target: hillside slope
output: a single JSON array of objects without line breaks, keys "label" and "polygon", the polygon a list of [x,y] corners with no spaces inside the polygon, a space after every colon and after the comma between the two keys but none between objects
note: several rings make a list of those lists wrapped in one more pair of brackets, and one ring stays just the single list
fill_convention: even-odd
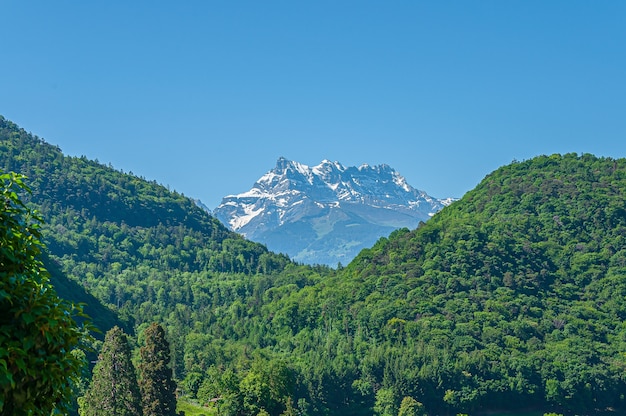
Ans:
[{"label": "hillside slope", "polygon": [[[26,174],[32,193],[23,197],[28,204],[40,211],[44,219],[42,233],[50,255],[48,265],[61,294],[77,301],[97,299],[120,317],[130,329],[152,321],[169,322],[172,333],[184,335],[208,313],[214,314],[217,307],[249,292],[243,288],[260,279],[271,283],[271,276],[292,263],[284,256],[271,253],[262,245],[244,240],[240,235],[230,231],[191,200],[160,185],[87,159],[65,156],[58,147],[49,144],[0,116],[0,169]],[[114,318],[94,304],[86,308],[98,314],[97,320],[106,328]],[[177,364],[182,375],[184,338],[180,336],[177,347],[181,351]],[[75,283],[66,282],[66,276]]]},{"label": "hillside slope", "polygon": [[[281,300],[283,311],[292,317],[293,353],[302,361],[322,363],[316,371],[329,380],[328,396],[336,389],[370,401],[370,406],[385,400],[397,409],[403,397],[409,396],[423,403],[431,413],[469,412],[530,407],[546,411],[550,409],[588,414],[609,409],[623,409],[626,389],[626,175],[626,161],[567,154],[540,157],[506,166],[490,174],[473,190],[414,231],[400,230],[362,253],[335,278]],[[321,328],[320,338],[311,337]]]},{"label": "hillside slope", "polygon": [[83,158],[67,158],[57,149],[0,117],[0,168],[28,174],[33,192],[29,203],[41,210],[47,222],[43,232],[55,268],[122,317],[131,329],[141,330],[149,321],[162,322],[171,341],[174,372],[181,390],[205,404],[220,396],[220,415],[295,412],[312,415],[350,415],[397,414],[402,400],[409,397],[422,403],[429,414],[479,413],[526,408],[576,414],[621,413],[625,412],[626,366],[626,161],[577,154],[543,156],[497,169],[462,199],[445,208],[416,230],[400,229],[359,254],[348,266],[335,272],[327,268],[301,266],[231,232],[187,198],[135,176],[122,173]]},{"label": "hillside slope", "polygon": [[[89,263],[121,263],[116,267],[122,270],[140,261],[162,269],[172,266],[189,270],[210,270],[218,272],[251,273],[263,268],[269,271],[283,267],[287,261],[284,257],[271,255],[264,246],[244,241],[238,234],[229,231],[217,220],[196,205],[194,201],[153,182],[115,170],[88,159],[64,156],[60,149],[26,132],[11,122],[0,117],[0,166],[6,171],[14,171],[27,175],[32,192],[27,199],[41,211],[51,232],[46,234],[50,251],[59,259],[66,256],[74,261]],[[275,267],[260,259],[264,255],[279,263]],[[79,238],[74,242],[76,235],[66,238],[67,234],[79,233]]]}]

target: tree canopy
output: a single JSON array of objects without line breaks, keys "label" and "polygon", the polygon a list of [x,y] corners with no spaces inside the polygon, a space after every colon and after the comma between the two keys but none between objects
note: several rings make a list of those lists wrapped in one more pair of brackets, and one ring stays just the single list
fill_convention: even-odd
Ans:
[{"label": "tree canopy", "polygon": [[161,325],[153,323],[142,332],[146,344],[140,348],[139,382],[142,399],[143,412],[144,416],[176,416],[176,385],[172,378],[172,371],[170,367],[170,345],[166,338],[165,331]]},{"label": "tree canopy", "polygon": [[92,381],[80,405],[80,416],[143,416],[141,401],[141,397],[135,368],[131,360],[131,349],[126,334],[117,326],[107,332],[98,360],[94,368]]},{"label": "tree canopy", "polygon": [[80,307],[59,298],[50,283],[48,274],[41,259],[43,249],[40,232],[41,219],[38,214],[27,208],[19,198],[18,193],[29,191],[24,182],[24,176],[0,171],[0,414],[23,415],[50,415],[53,410],[61,412],[68,409],[72,404],[73,395],[72,384],[80,377],[82,367],[86,364],[80,355],[71,352],[79,346],[86,335],[74,318],[82,315]]},{"label": "tree canopy", "polygon": [[625,409],[626,353],[626,160],[573,154],[542,156],[508,165],[491,173],[473,190],[415,230],[399,230],[382,239],[341,270],[299,265],[229,232],[189,199],[154,183],[83,158],[66,158],[59,150],[1,118],[0,125],[0,166],[10,166],[30,175],[34,191],[25,197],[28,205],[40,209],[47,223],[40,229],[59,270],[117,314],[139,335],[153,322],[160,322],[171,343],[172,375],[182,393],[205,404],[219,406],[220,415],[238,415],[250,412],[359,415],[405,413],[450,414],[514,408],[520,403],[542,411],[593,413]]}]

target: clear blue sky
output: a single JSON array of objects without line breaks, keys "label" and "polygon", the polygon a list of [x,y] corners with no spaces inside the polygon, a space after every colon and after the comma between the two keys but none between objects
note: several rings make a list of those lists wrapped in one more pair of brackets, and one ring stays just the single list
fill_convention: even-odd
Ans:
[{"label": "clear blue sky", "polygon": [[83,155],[159,182],[215,208],[223,195],[244,192],[282,156],[313,166],[325,158],[348,165],[387,163],[399,171],[412,185],[436,197],[461,196],[497,167],[540,154],[588,152],[603,156],[626,157],[626,1],[269,1],[45,1],[1,0],[0,114],[72,155]]}]

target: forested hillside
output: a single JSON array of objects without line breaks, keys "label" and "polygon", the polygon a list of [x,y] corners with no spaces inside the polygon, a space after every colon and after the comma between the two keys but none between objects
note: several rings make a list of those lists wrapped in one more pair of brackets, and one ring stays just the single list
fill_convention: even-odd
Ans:
[{"label": "forested hillside", "polygon": [[157,184],[83,158],[66,157],[59,150],[0,117],[0,168],[26,174],[33,192],[28,202],[41,211],[47,224],[42,230],[56,268],[118,315],[137,335],[154,320],[163,324],[172,347],[173,372],[182,393],[203,403],[217,403],[221,415],[291,414],[314,415],[381,415],[412,414],[406,409],[424,409],[429,415],[528,409],[586,414],[625,411],[626,381],[626,161],[576,154],[544,156],[506,166],[490,174],[473,190],[415,230],[399,230],[363,252],[346,268],[338,270],[298,265],[228,231],[192,201]]},{"label": "forested hillside", "polygon": [[292,316],[293,353],[303,362],[326,362],[328,385],[351,393],[344,397],[363,397],[395,408],[406,395],[423,403],[430,413],[471,412],[526,407],[587,414],[609,409],[623,409],[626,383],[626,161],[567,154],[540,157],[506,166],[489,175],[472,191],[414,231],[399,231],[362,253],[337,277],[283,299],[279,308]]},{"label": "forested hillside", "polygon": [[[64,156],[61,150],[0,117],[0,166],[3,170],[19,172],[27,176],[32,193],[23,196],[26,201],[41,212],[45,222],[41,231],[51,255],[47,263],[61,294],[83,302],[90,299],[80,288],[84,288],[120,317],[128,329],[156,320],[165,322],[176,341],[176,365],[179,375],[184,372],[183,360],[185,335],[196,330],[206,334],[206,328],[222,318],[231,321],[229,309],[232,301],[253,295],[253,288],[259,285],[263,288],[273,286],[274,275],[286,268],[299,269],[287,257],[270,253],[264,246],[247,241],[237,234],[229,231],[191,200],[160,185],[86,159]],[[101,320],[104,330],[119,322],[98,305],[90,305],[97,324]],[[77,288],[71,281],[78,282],[81,286]]]}]

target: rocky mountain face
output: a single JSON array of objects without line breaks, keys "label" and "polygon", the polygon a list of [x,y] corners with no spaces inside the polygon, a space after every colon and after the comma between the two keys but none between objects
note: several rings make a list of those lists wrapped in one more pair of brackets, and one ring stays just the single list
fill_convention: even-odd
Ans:
[{"label": "rocky mountain face", "polygon": [[270,250],[287,254],[296,261],[313,264],[324,264],[335,266],[339,263],[346,264],[352,260],[361,249],[372,246],[380,237],[389,235],[393,230],[405,227],[414,228],[454,200],[434,198],[410,186],[402,176],[388,165],[345,167],[339,163],[325,160],[316,166],[312,167],[280,157],[274,168],[260,178],[248,192],[224,197],[221,204],[213,211],[214,215],[231,229],[251,240],[265,244]]}]

